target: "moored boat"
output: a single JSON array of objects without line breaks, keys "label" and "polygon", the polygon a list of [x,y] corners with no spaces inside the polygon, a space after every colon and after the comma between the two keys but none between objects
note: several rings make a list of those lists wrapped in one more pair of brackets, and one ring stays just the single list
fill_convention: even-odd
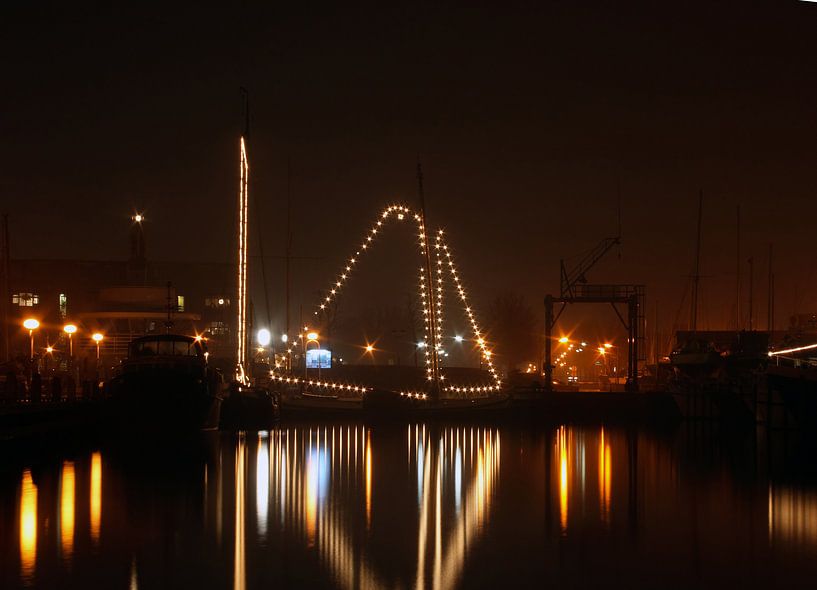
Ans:
[{"label": "moored boat", "polygon": [[217,428],[225,387],[221,373],[209,366],[206,346],[201,338],[172,334],[158,334],[136,338],[129,345],[127,358],[123,360],[106,386],[110,419],[114,424],[140,429],[184,432],[193,430]]}]

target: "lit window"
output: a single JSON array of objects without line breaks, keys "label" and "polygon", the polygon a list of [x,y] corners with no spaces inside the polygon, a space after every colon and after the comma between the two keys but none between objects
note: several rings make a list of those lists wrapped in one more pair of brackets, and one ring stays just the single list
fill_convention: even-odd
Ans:
[{"label": "lit window", "polygon": [[209,331],[210,335],[227,335],[229,331],[228,327],[224,322],[218,321],[214,321],[210,323]]},{"label": "lit window", "polygon": [[230,303],[230,299],[222,296],[214,296],[205,298],[205,306],[210,308],[214,308],[229,307]]},{"label": "lit window", "polygon": [[180,312],[184,312],[185,304],[185,299],[183,295],[178,295],[177,298],[177,310]]},{"label": "lit window", "polygon": [[59,309],[60,317],[64,319],[67,317],[67,296],[61,293],[59,296]]},{"label": "lit window", "polygon": [[39,297],[37,294],[29,293],[17,293],[12,295],[12,303],[21,307],[31,307],[35,306],[39,304]]}]

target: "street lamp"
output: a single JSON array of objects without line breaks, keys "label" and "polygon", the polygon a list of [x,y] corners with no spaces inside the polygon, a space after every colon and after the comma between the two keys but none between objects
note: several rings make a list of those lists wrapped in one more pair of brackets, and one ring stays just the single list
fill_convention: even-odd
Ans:
[{"label": "street lamp", "polygon": [[72,335],[77,332],[77,326],[73,324],[66,324],[63,329],[66,334],[68,334],[69,340],[69,357],[73,357]]},{"label": "street lamp", "polygon": [[33,331],[38,328],[40,324],[39,321],[33,318],[27,318],[23,323],[24,328],[29,329],[30,341],[30,358],[33,363],[34,357],[34,344]]},{"label": "street lamp", "polygon": [[92,339],[93,339],[96,345],[96,353],[97,363],[100,359],[100,345],[104,337],[103,334],[97,332],[92,335]]}]

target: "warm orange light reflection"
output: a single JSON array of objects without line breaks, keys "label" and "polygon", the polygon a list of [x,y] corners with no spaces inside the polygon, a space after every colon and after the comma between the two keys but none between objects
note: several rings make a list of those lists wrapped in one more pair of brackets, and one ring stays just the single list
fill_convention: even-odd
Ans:
[{"label": "warm orange light reflection", "polygon": [[101,521],[101,496],[102,474],[102,465],[100,452],[93,452],[91,462],[90,489],[90,533],[93,543],[99,542]]},{"label": "warm orange light reflection", "polygon": [[62,553],[65,558],[70,559],[73,553],[75,510],[75,471],[73,462],[65,461],[62,468],[60,491],[61,498],[60,511],[60,534]]},{"label": "warm orange light reflection", "polygon": [[768,516],[769,540],[770,544],[777,544],[783,542],[796,544],[802,547],[817,547],[817,494],[809,490],[799,489],[795,487],[770,485],[768,491]]},{"label": "warm orange light reflection", "polygon": [[559,430],[557,436],[557,446],[559,461],[559,489],[560,511],[560,524],[563,535],[567,531],[568,519],[568,496],[569,492],[568,471],[568,460],[567,435],[564,425]]},{"label": "warm orange light reflection", "polygon": [[371,528],[371,514],[372,492],[372,469],[371,446],[371,441],[370,432],[367,432],[366,457],[366,462],[365,466],[366,472],[366,507],[367,529]]},{"label": "warm orange light reflection", "polygon": [[20,507],[20,544],[21,566],[21,578],[28,581],[33,575],[36,562],[37,540],[37,488],[34,484],[29,470],[25,470],[22,477]]},{"label": "warm orange light reflection", "polygon": [[233,590],[244,590],[246,586],[245,563],[245,479],[245,440],[243,433],[239,436],[236,452],[235,465],[235,511],[234,534],[234,579]]},{"label": "warm orange light reflection", "polygon": [[599,471],[598,475],[599,479],[599,497],[601,520],[609,524],[610,514],[611,479],[612,467],[611,450],[610,445],[606,443],[604,430],[602,427],[600,436],[598,453]]}]

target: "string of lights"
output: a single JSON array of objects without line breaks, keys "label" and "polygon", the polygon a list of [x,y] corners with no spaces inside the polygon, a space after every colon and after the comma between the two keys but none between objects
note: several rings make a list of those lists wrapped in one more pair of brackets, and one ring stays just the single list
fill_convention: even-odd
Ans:
[{"label": "string of lights", "polygon": [[[434,359],[442,350],[443,305],[446,288],[444,277],[448,271],[455,296],[461,301],[483,363],[487,366],[494,385],[447,386],[442,390],[461,394],[490,392],[500,390],[501,381],[492,361],[492,354],[477,323],[475,314],[468,302],[467,296],[452,257],[451,250],[445,240],[444,230],[439,229],[434,238],[436,267],[429,279],[434,283],[428,286],[424,267],[419,267],[418,285],[423,315],[424,330],[422,343],[417,344],[424,352],[427,380],[434,381]],[[357,250],[349,257],[318,305],[313,315],[318,318],[340,294],[365,253],[371,248],[378,234],[382,232],[386,222],[393,220],[402,221],[410,217],[417,223],[419,252],[424,255],[427,237],[421,216],[404,205],[394,204],[385,208],[365,235]],[[273,374],[273,379],[282,382],[309,385],[343,390],[364,392],[368,388],[320,381],[313,381]],[[417,399],[428,399],[425,392],[402,391],[401,396]],[[436,323],[431,329],[431,309],[432,297],[435,304]],[[304,325],[301,337],[305,336],[309,328]],[[440,380],[446,379],[440,370]],[[291,345],[286,351],[291,356]]]}]

